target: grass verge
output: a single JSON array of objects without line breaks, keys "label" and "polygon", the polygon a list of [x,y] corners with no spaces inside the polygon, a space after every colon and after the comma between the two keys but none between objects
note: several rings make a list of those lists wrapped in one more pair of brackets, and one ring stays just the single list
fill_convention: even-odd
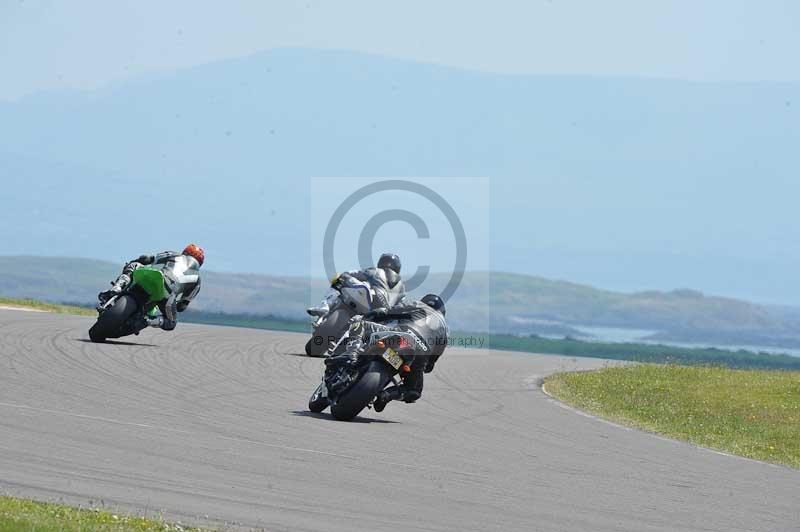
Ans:
[{"label": "grass verge", "polygon": [[31,309],[36,310],[66,314],[73,314],[87,316],[97,316],[96,311],[92,309],[78,306],[46,303],[28,299],[20,299],[0,298],[0,306]]},{"label": "grass verge", "polygon": [[180,524],[171,524],[164,521],[111,513],[106,511],[79,509],[61,505],[35,502],[23,499],[0,496],[0,532],[79,532],[94,531],[105,532],[200,531],[200,529],[182,527]]},{"label": "grass verge", "polygon": [[718,450],[751,458],[800,468],[800,372],[736,370],[715,367],[639,365],[578,373],[562,373],[551,376],[544,382],[547,392],[568,404],[620,423]]},{"label": "grass verge", "polygon": [[776,369],[800,371],[800,357],[788,355],[719,348],[706,348],[630,343],[616,343],[585,341],[567,338],[561,339],[552,339],[533,336],[521,337],[506,335],[490,335],[489,340],[489,347],[493,349],[539,353],[558,354],[567,356],[586,357],[633,361],[646,363],[692,365],[721,366],[744,369]]}]

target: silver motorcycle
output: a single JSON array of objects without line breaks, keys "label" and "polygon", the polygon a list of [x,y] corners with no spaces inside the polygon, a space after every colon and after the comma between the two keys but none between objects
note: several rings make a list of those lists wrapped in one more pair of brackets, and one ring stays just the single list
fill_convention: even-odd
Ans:
[{"label": "silver motorcycle", "polygon": [[319,357],[326,356],[329,350],[333,352],[343,346],[339,341],[347,330],[351,318],[358,315],[363,315],[372,310],[374,296],[373,287],[366,281],[361,281],[351,276],[343,275],[333,283],[332,287],[338,294],[329,305],[327,313],[315,319],[312,324],[313,330],[311,337],[306,344],[305,351],[308,356]]}]

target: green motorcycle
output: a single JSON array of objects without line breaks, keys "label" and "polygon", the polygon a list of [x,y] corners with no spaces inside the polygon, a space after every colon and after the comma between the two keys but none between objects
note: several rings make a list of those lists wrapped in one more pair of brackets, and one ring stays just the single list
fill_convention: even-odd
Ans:
[{"label": "green motorcycle", "polygon": [[146,326],[147,317],[156,317],[159,311],[159,304],[170,296],[165,283],[165,277],[160,268],[142,267],[132,272],[130,285],[122,292],[112,297],[98,308],[99,315],[96,322],[89,330],[89,337],[92,342],[102,342],[109,338],[118,338],[132,334],[136,334]]}]

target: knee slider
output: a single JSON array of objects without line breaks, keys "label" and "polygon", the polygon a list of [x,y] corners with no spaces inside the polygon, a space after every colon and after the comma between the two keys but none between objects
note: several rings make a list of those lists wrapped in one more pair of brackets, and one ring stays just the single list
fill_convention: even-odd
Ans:
[{"label": "knee slider", "polygon": [[409,391],[405,391],[403,397],[403,401],[407,403],[413,403],[417,401],[421,396],[421,392],[413,390]]}]

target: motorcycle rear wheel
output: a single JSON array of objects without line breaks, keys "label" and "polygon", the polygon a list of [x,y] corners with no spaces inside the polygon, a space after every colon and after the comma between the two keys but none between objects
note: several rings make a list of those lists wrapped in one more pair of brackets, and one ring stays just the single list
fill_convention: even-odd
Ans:
[{"label": "motorcycle rear wheel", "polygon": [[355,418],[377,395],[388,383],[392,374],[388,365],[380,360],[373,360],[360,379],[348,390],[336,399],[336,403],[331,406],[331,412],[334,418],[341,421],[349,421]]}]

